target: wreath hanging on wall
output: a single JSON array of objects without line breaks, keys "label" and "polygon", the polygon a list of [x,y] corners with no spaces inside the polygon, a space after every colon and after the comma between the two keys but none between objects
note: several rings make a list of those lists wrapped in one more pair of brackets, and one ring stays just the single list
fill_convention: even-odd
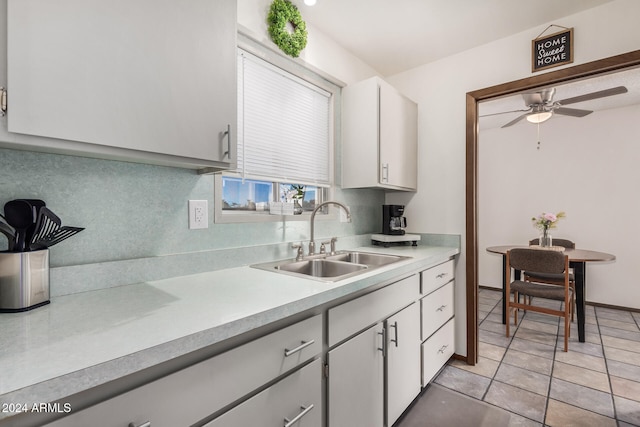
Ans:
[{"label": "wreath hanging on wall", "polygon": [[[283,52],[293,57],[298,57],[300,53],[305,47],[307,43],[307,37],[306,24],[301,15],[297,7],[287,0],[274,0],[271,4],[267,20],[269,25],[268,30],[272,40]],[[289,31],[286,24],[290,24],[293,28],[293,31]]]}]

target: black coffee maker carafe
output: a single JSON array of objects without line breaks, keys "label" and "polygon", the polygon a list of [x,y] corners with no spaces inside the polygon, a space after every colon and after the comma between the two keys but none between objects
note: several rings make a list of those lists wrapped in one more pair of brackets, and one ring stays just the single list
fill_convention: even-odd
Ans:
[{"label": "black coffee maker carafe", "polygon": [[406,218],[403,216],[404,212],[404,205],[383,205],[383,228],[382,233],[386,235],[404,235],[407,225]]}]

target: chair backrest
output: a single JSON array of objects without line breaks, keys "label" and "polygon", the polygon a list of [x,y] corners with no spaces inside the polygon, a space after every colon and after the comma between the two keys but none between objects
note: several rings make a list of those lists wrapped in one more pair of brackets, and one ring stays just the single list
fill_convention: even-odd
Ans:
[{"label": "chair backrest", "polygon": [[514,248],[509,251],[509,266],[517,270],[521,270],[542,273],[562,274],[565,270],[565,255],[561,252],[549,250],[522,248]]},{"label": "chair backrest", "polygon": [[[575,243],[570,240],[566,239],[557,238],[553,238],[552,242],[553,246],[558,246],[573,249],[575,249]],[[539,238],[536,238],[529,241],[529,245],[538,245],[539,243]]]}]

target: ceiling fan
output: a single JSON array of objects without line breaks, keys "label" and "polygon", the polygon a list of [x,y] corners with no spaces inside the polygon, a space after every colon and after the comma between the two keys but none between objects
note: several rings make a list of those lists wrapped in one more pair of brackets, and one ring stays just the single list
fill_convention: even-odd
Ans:
[{"label": "ceiling fan", "polygon": [[535,123],[541,123],[551,118],[553,114],[557,114],[575,117],[583,117],[593,112],[589,110],[569,108],[563,106],[605,97],[626,93],[628,91],[626,87],[621,86],[611,88],[557,101],[552,100],[555,94],[555,88],[548,88],[532,93],[526,93],[522,94],[527,109],[518,110],[489,114],[482,117],[517,112],[522,112],[524,113],[501,127],[503,128],[508,127],[513,125],[525,118],[530,122]]}]

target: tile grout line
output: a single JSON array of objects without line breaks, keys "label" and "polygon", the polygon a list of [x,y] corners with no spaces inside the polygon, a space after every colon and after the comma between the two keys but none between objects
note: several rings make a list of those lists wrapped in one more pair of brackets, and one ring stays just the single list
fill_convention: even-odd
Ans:
[{"label": "tile grout line", "polygon": [[600,324],[598,316],[598,311],[594,306],[594,316],[598,330],[598,334],[601,346],[602,346],[602,352],[605,366],[605,370],[607,375],[607,379],[609,386],[612,406],[613,410],[614,420],[616,421],[616,425],[620,425],[620,421],[618,418],[617,410],[614,395],[613,389],[611,381],[611,375],[609,371],[608,362],[606,355],[605,347],[602,336],[602,332],[600,328]]}]

